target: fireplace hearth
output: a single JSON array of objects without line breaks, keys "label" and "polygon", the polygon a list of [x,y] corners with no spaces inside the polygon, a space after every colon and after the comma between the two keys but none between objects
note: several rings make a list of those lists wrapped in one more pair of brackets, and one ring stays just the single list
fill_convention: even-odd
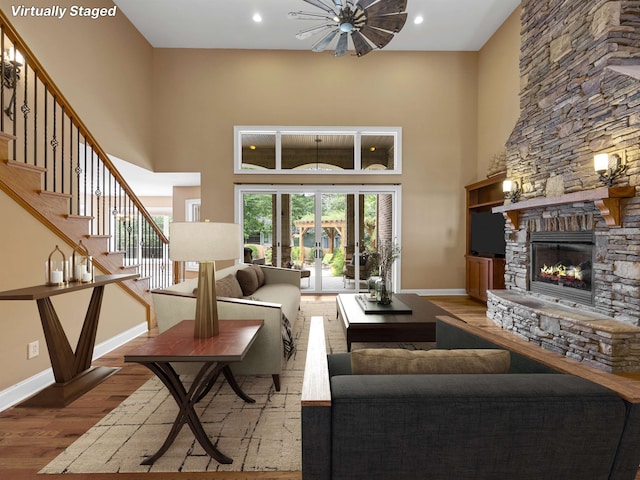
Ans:
[{"label": "fireplace hearth", "polygon": [[593,232],[532,232],[530,236],[530,257],[531,261],[530,272],[530,291],[587,305],[593,305],[593,292],[592,274],[594,239]]}]

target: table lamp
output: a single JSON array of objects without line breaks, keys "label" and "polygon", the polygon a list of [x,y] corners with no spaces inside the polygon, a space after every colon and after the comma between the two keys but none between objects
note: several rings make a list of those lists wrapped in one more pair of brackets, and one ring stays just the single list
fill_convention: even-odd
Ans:
[{"label": "table lamp", "polygon": [[206,222],[174,222],[170,224],[170,258],[174,261],[199,261],[199,271],[196,303],[194,337],[199,338],[206,338],[214,336],[219,334],[215,282],[215,261],[236,259],[241,257],[242,246],[240,225],[229,223]]}]

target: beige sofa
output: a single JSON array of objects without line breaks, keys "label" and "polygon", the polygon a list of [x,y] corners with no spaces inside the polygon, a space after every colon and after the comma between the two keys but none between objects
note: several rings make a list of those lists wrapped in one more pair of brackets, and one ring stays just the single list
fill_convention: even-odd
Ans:
[{"label": "beige sofa", "polygon": [[[295,320],[300,306],[300,271],[260,265],[237,264],[231,267],[216,271],[218,317],[222,319],[264,319],[264,326],[242,362],[232,365],[233,373],[239,375],[253,375],[268,374],[272,375],[276,390],[280,390],[280,374],[292,346],[282,339],[287,337],[286,328],[283,328],[283,317],[292,324]],[[151,291],[160,333],[183,320],[194,318],[196,299],[197,278],[184,281],[162,290]],[[236,291],[242,281],[234,283],[238,276],[238,270],[246,270],[251,268],[260,270],[264,276],[264,283],[248,295],[241,291]],[[241,274],[246,279],[246,271]]]}]

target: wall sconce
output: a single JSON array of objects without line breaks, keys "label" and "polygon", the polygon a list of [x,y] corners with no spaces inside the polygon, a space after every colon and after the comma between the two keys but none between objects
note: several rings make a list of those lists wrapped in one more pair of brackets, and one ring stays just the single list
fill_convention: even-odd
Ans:
[{"label": "wall sconce", "polygon": [[594,155],[594,171],[599,174],[599,178],[607,187],[612,187],[616,179],[626,172],[627,166],[620,155],[616,153],[609,154],[605,153],[601,154]]},{"label": "wall sconce", "polygon": [[509,199],[512,203],[516,203],[519,199],[522,192],[520,186],[518,182],[507,179],[503,180],[503,191],[505,199]]},{"label": "wall sconce", "polygon": [[2,60],[2,84],[5,88],[13,90],[12,96],[7,107],[4,111],[7,116],[12,120],[14,120],[14,114],[16,95],[16,88],[20,75],[24,60],[21,54],[17,50],[12,47],[12,48],[4,52]]}]

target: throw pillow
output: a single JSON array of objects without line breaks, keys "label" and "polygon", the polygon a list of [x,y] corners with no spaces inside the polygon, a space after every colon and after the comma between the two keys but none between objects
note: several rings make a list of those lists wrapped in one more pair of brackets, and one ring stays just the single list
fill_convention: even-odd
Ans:
[{"label": "throw pillow", "polygon": [[435,349],[431,350],[377,349],[355,349],[351,354],[352,374],[386,374],[390,375],[403,374],[467,374],[508,373],[510,364],[510,354],[509,350],[489,349],[463,349],[453,350]]},{"label": "throw pillow", "polygon": [[257,275],[253,268],[242,268],[236,271],[236,276],[242,290],[243,295],[246,296],[252,295],[259,287],[259,283]]},{"label": "throw pillow", "polygon": [[216,281],[216,295],[220,297],[241,298],[243,294],[241,287],[236,278],[232,273],[221,279]]},{"label": "throw pillow", "polygon": [[249,267],[255,270],[258,281],[258,288],[264,285],[265,283],[265,276],[264,272],[260,266],[258,265],[253,264]]}]

